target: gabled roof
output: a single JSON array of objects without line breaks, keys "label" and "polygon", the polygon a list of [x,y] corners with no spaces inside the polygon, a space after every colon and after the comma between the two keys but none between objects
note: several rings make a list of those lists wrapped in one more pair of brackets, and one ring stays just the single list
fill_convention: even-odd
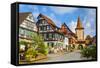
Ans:
[{"label": "gabled roof", "polygon": [[73,33],[65,23],[63,24],[67,29],[68,33]]},{"label": "gabled roof", "polygon": [[[66,34],[71,35],[75,37],[77,37],[76,34],[71,31],[68,26],[64,23],[61,25],[63,26],[67,29],[63,30],[62,31],[62,26],[61,28],[57,27],[53,21],[49,18],[46,16],[42,14],[39,14],[38,18],[41,17],[46,20],[49,25],[51,26],[54,31],[65,35]],[[57,30],[55,29],[58,28]],[[64,31],[64,32],[63,33],[63,31]]]},{"label": "gabled roof", "polygon": [[83,28],[80,18],[81,17],[78,17],[77,24],[76,30],[77,28],[80,29],[78,28]]},{"label": "gabled roof", "polygon": [[[60,32],[60,28],[56,26],[54,22],[49,18],[46,16],[42,14],[39,14],[38,18],[41,17],[47,21],[47,22],[55,32],[62,34],[64,33]],[[56,31],[56,29],[57,29],[57,30]]]},{"label": "gabled roof", "polygon": [[60,31],[66,35],[68,32],[68,31],[65,25],[63,24],[62,23],[60,30]]},{"label": "gabled roof", "polygon": [[24,21],[31,12],[21,12],[23,13],[19,13],[19,25]]},{"label": "gabled roof", "polygon": [[[61,27],[61,31],[63,31],[64,34],[71,35],[75,37],[77,37],[75,33],[74,34],[64,22]],[[62,28],[64,25],[64,29],[62,30]]]},{"label": "gabled roof", "polygon": [[49,24],[55,27],[56,27],[55,23],[49,18],[46,16],[40,13],[38,17],[38,18],[41,17],[47,21],[48,21]]}]

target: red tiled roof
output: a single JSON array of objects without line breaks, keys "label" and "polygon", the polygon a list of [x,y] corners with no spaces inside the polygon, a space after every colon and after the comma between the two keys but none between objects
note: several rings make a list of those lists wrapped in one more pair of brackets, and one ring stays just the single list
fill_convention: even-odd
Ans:
[{"label": "red tiled roof", "polygon": [[61,26],[61,27],[60,31],[66,35],[68,33],[67,29],[63,23]]},{"label": "red tiled roof", "polygon": [[76,37],[77,37],[76,34],[71,31],[68,26],[64,23],[65,24],[62,24],[61,28],[61,32],[62,32],[66,35],[70,35]]}]

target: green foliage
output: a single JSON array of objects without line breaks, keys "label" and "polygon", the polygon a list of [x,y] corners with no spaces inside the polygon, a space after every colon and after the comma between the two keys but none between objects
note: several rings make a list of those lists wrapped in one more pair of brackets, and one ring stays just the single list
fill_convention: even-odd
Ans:
[{"label": "green foliage", "polygon": [[47,45],[41,45],[43,46],[39,46],[38,52],[43,54],[46,55],[48,54],[48,49]]},{"label": "green foliage", "polygon": [[96,46],[92,45],[92,46],[87,47],[81,50],[81,53],[83,57],[92,58],[92,59],[96,59]]},{"label": "green foliage", "polygon": [[25,45],[28,44],[24,41],[19,41],[19,44],[21,45]]},{"label": "green foliage", "polygon": [[32,57],[35,57],[37,55],[37,51],[35,50],[33,49],[35,48],[30,47],[32,48],[27,48],[29,49],[25,52],[26,58],[28,55],[32,55]]},{"label": "green foliage", "polygon": [[87,41],[85,42],[87,46],[88,45],[92,45],[92,37],[89,35],[87,35],[85,40]]},{"label": "green foliage", "polygon": [[36,50],[40,53],[41,53],[45,55],[49,54],[48,53],[48,49],[47,45],[45,45],[44,41],[41,35],[34,34],[32,37],[34,44],[33,42],[33,46],[35,49]]},{"label": "green foliage", "polygon": [[[25,60],[30,61],[33,59],[35,59],[39,54],[46,55],[48,54],[48,49],[47,45],[45,45],[44,41],[42,37],[42,36],[39,35],[35,33],[32,33],[31,37],[32,35],[32,43],[29,48],[26,48],[28,49],[24,52],[25,54]],[[23,41],[19,41],[19,44],[21,44],[25,45],[30,44]]]},{"label": "green foliage", "polygon": [[27,61],[31,61],[34,57],[35,60],[35,56],[36,57],[38,53],[35,49],[31,47],[30,49],[29,47],[25,53],[25,58]]}]

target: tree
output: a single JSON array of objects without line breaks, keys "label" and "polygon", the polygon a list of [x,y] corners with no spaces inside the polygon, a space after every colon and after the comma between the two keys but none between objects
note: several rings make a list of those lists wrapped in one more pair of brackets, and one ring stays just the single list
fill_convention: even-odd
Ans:
[{"label": "tree", "polygon": [[96,59],[97,55],[96,54],[96,46],[94,45],[90,45],[92,46],[89,46],[85,48],[84,47],[81,51],[82,56],[85,57],[89,58]]},{"label": "tree", "polygon": [[45,46],[44,40],[41,35],[34,34],[32,37],[33,43],[33,45],[34,49],[38,51],[38,53],[43,53],[41,54],[47,55],[48,53],[48,48],[46,44]]},{"label": "tree", "polygon": [[25,56],[27,61],[31,61],[33,57],[34,59],[40,54],[47,55],[48,53],[48,49],[47,45],[45,45],[44,41],[41,35],[36,34],[32,34],[32,42],[33,42],[31,46],[32,47],[29,47],[25,53]]},{"label": "tree", "polygon": [[92,39],[90,35],[87,35],[85,41],[86,39],[86,45],[91,45],[92,43]]}]

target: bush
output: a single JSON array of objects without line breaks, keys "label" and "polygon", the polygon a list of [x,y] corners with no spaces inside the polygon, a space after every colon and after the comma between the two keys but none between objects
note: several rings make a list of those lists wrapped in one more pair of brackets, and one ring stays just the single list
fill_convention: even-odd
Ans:
[{"label": "bush", "polygon": [[38,49],[39,47],[38,52],[43,54],[46,55],[48,54],[48,49],[47,45],[42,45],[38,47]]},{"label": "bush", "polygon": [[[41,36],[37,34],[33,34],[32,37],[32,42],[33,42],[30,47],[27,48],[25,52],[25,59],[28,61],[33,61],[31,60],[37,58],[38,54],[42,53],[40,54],[45,55],[49,54],[48,53],[48,49],[47,45],[45,45],[44,41],[42,37],[43,36]],[[20,44],[25,44],[25,42],[21,41],[20,40]]]},{"label": "bush", "polygon": [[34,59],[37,54],[37,51],[33,50],[35,49],[31,47],[30,49],[29,47],[25,53],[25,57],[27,61],[30,61],[33,57]]},{"label": "bush", "polygon": [[81,50],[81,53],[83,57],[89,58],[96,59],[96,46],[92,45],[93,46],[89,46]]}]

